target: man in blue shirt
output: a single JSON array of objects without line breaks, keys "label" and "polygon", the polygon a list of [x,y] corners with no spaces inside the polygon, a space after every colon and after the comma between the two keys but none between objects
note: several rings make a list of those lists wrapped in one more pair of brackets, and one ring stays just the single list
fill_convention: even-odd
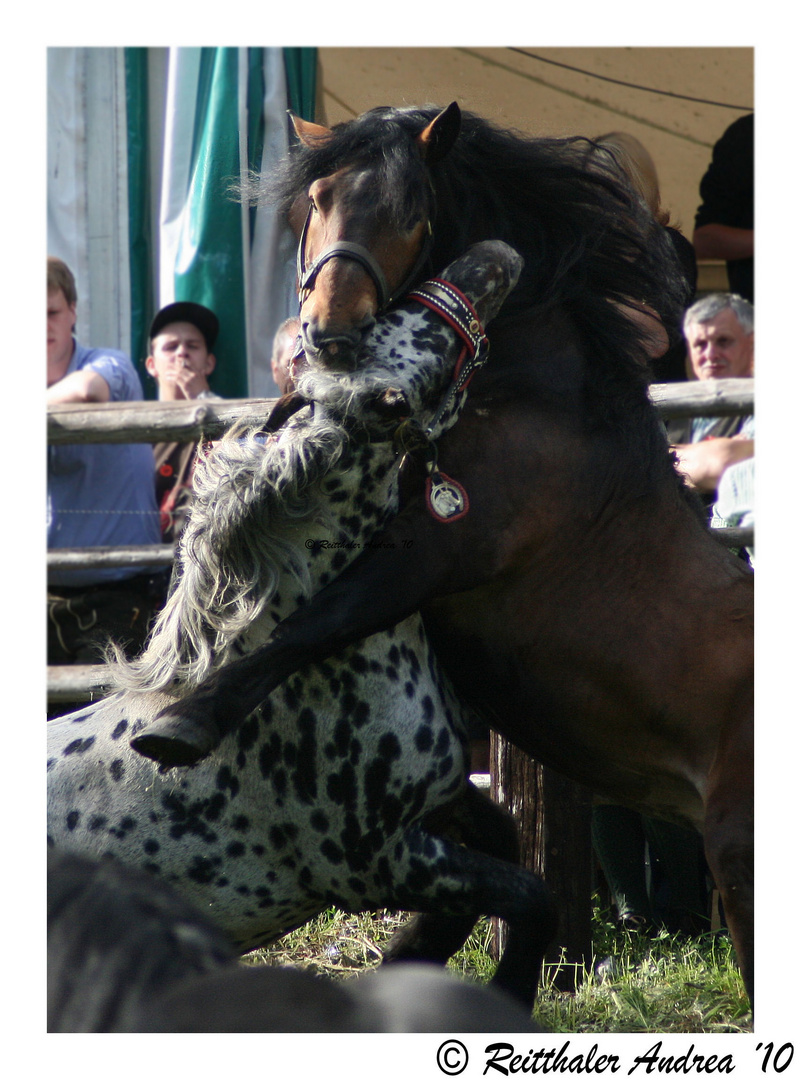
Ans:
[{"label": "man in blue shirt", "polygon": [[[48,447],[47,499],[48,548],[158,544],[161,540],[154,485],[152,448],[146,444],[80,444]],[[151,618],[163,598],[146,567],[92,568],[53,571],[48,574],[48,663],[96,663],[109,636],[133,653],[143,645]],[[47,343],[48,371],[47,404],[142,400],[141,382],[129,358],[121,351],[83,347],[74,338],[77,296],[73,275],[61,259],[48,258]]]}]

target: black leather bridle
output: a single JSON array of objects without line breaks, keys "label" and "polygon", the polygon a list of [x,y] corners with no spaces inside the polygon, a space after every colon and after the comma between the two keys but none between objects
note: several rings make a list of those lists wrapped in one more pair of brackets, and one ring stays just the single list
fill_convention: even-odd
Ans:
[{"label": "black leather bridle", "polygon": [[477,370],[483,366],[487,359],[489,351],[489,343],[483,326],[473,306],[459,289],[451,283],[434,277],[407,293],[408,299],[414,299],[435,312],[456,331],[463,344],[463,350],[457,362],[450,387],[426,430],[426,434],[431,434],[453,398],[463,391]]},{"label": "black leather bridle", "polygon": [[417,258],[408,275],[394,291],[390,292],[387,280],[379,264],[369,250],[360,244],[348,241],[339,241],[324,250],[309,267],[305,264],[305,249],[308,230],[314,206],[310,206],[303,228],[297,250],[297,279],[301,306],[305,298],[304,294],[313,289],[315,279],[326,262],[337,257],[348,258],[357,262],[362,266],[375,285],[378,299],[378,314],[382,313],[403,297],[422,275],[430,256],[433,233],[430,215],[426,222],[423,242]]}]

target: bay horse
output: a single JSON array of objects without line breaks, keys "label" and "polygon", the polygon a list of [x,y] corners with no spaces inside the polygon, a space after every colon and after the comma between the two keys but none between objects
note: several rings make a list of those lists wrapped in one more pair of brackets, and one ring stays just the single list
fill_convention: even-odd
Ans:
[{"label": "bay horse", "polygon": [[494,364],[477,375],[461,422],[438,443],[438,463],[465,486],[471,512],[452,523],[433,519],[419,490],[411,493],[381,539],[394,546],[390,554],[367,552],[277,629],[268,643],[169,710],[189,734],[209,721],[232,725],[301,664],[316,662],[418,610],[461,699],[520,749],[608,799],[700,829],[751,1001],[753,991],[753,574],[712,537],[699,502],[678,474],[661,422],[648,398],[649,362],[677,331],[683,284],[665,233],[616,170],[586,139],[533,138],[503,129],[452,104],[448,108],[378,108],[330,129],[295,119],[299,143],[276,174],[264,179],[265,192],[303,225],[298,264],[304,351],[335,368],[352,362],[363,333],[424,261],[440,267],[467,244],[496,235],[520,250],[526,262],[519,282],[490,333]]},{"label": "bay horse", "polygon": [[[355,370],[332,373],[311,359],[298,380],[298,393],[263,430],[233,431],[197,462],[191,511],[182,534],[171,592],[140,658],[109,665],[118,693],[48,724],[48,844],[57,851],[118,861],[156,875],[215,921],[242,952],[265,945],[332,905],[351,912],[390,907],[456,918],[460,934],[484,912],[509,922],[509,944],[495,971],[494,982],[531,1009],[543,954],[555,932],[554,904],[540,879],[520,867],[514,821],[468,782],[465,714],[437,663],[418,613],[325,664],[297,674],[206,756],[197,754],[176,769],[158,768],[149,722],[181,694],[268,639],[277,624],[363,551],[397,510],[401,451],[429,446],[462,412],[470,372],[487,359],[482,322],[491,320],[519,275],[521,259],[507,244],[488,242],[476,245],[373,326]],[[455,951],[448,936],[419,942],[414,919],[390,941],[384,958],[444,961]]]}]

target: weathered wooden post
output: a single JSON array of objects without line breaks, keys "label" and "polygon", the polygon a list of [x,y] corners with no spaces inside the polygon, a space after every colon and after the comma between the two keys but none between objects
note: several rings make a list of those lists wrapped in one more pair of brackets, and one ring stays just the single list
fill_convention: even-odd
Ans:
[{"label": "weathered wooden post", "polygon": [[[580,983],[582,974],[590,969],[592,955],[591,928],[592,853],[590,828],[591,796],[587,790],[542,766],[493,731],[490,740],[490,792],[495,801],[512,813],[520,828],[522,862],[525,867],[541,875],[550,887],[559,907],[559,932],[546,961],[553,964],[561,959],[564,966],[554,982],[559,990],[573,990]],[[494,919],[496,955],[500,955],[505,943],[505,925]]]}]

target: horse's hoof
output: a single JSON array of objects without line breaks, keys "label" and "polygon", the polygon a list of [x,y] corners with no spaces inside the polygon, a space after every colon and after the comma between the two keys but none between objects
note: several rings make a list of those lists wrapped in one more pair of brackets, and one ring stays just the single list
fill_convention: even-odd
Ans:
[{"label": "horse's hoof", "polygon": [[215,738],[206,728],[194,724],[186,718],[166,715],[155,719],[143,732],[130,739],[130,746],[138,753],[153,760],[166,767],[184,767],[194,765],[211,754],[219,744],[219,738]]}]

